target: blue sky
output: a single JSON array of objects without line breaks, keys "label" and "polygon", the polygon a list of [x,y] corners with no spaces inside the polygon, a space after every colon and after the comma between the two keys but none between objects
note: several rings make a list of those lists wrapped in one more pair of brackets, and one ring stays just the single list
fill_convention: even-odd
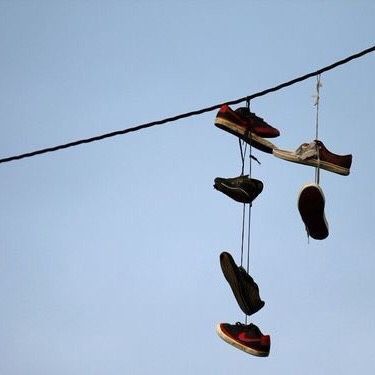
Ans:
[{"label": "blue sky", "polygon": [[[88,145],[1,165],[0,258],[0,373],[8,375],[39,374],[242,374],[328,374],[372,373],[374,369],[373,342],[375,322],[373,227],[375,199],[373,169],[375,58],[374,53],[322,75],[319,136],[330,151],[339,154],[354,154],[350,176],[346,177],[323,171],[321,175],[330,234],[326,241],[308,241],[297,208],[297,195],[302,185],[314,181],[314,169],[280,160],[271,155],[255,152],[262,165],[253,165],[253,177],[263,180],[264,190],[253,205],[250,270],[267,305],[250,319],[273,340],[269,358],[254,358],[226,344],[215,333],[216,323],[243,321],[243,316],[220,270],[219,253],[226,249],[239,261],[242,207],[212,188],[214,177],[233,177],[241,173],[238,140],[214,127],[215,112]],[[0,1],[0,83],[0,157],[4,157],[120,129],[248,95],[319,68],[374,45],[375,4],[371,1],[234,1],[124,1],[92,2]],[[281,131],[275,142],[280,148],[293,149],[315,137],[315,78],[252,101],[251,109]]]}]

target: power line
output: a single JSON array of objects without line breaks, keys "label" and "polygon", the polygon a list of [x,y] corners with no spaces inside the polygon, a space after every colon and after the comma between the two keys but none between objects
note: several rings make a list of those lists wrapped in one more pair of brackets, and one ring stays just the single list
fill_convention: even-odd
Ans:
[{"label": "power line", "polygon": [[353,60],[375,51],[375,46],[372,47],[338,61],[332,64],[315,71],[296,78],[273,87],[250,95],[208,107],[170,117],[155,121],[116,131],[84,139],[82,139],[59,145],[29,152],[0,159],[0,163],[4,163],[31,157],[42,154],[48,153],[97,141],[116,136],[138,131],[147,128],[168,123],[177,121],[181,119],[198,115],[218,109],[224,104],[231,105],[236,104],[269,94],[323,73],[345,64]]}]

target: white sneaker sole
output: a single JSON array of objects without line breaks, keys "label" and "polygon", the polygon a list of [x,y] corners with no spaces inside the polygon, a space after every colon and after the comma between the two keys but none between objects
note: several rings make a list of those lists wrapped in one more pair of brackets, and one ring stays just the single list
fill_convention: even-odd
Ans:
[{"label": "white sneaker sole", "polygon": [[324,169],[331,172],[346,176],[350,173],[349,169],[325,161],[314,159],[308,159],[302,160],[297,157],[294,152],[273,148],[273,155],[279,158],[292,162],[305,165],[317,167]]},{"label": "white sneaker sole", "polygon": [[263,151],[268,153],[272,153],[272,152],[276,147],[274,144],[242,127],[234,124],[233,123],[222,118],[217,117],[215,121],[215,125],[220,128],[229,132],[234,135],[238,136],[246,142]]}]

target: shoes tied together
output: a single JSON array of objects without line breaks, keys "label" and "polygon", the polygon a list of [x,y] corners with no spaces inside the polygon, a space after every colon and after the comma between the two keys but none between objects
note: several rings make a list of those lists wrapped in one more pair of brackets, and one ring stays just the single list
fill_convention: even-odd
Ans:
[{"label": "shoes tied together", "polygon": [[[258,149],[265,152],[270,153],[279,158],[295,163],[316,167],[345,176],[349,175],[352,162],[352,155],[337,155],[327,149],[322,141],[316,139],[309,143],[303,143],[295,151],[281,150],[266,139],[278,137],[281,133],[254,113],[250,112],[249,107],[241,107],[234,111],[227,105],[223,105],[217,114],[215,121],[215,126],[232,134]],[[254,280],[242,266],[242,256],[240,267],[236,264],[232,256],[227,252],[222,252],[220,256],[220,264],[225,277],[241,310],[245,313],[246,317],[258,312],[265,304],[259,293],[259,288]],[[298,197],[298,209],[309,237],[319,240],[326,239],[329,233],[328,224],[325,214],[325,199],[323,191],[318,183],[311,183],[303,186]],[[216,330],[219,336],[229,344],[252,355],[265,357],[269,355],[271,342],[270,335],[264,335],[254,323],[244,324],[237,322],[236,324],[222,323],[217,325]],[[243,174],[243,166],[242,173],[239,177],[230,178],[216,177],[214,183],[214,188],[236,201],[244,204],[244,213],[246,204],[251,204],[263,189],[263,182]],[[242,162],[244,162],[244,156],[241,148]],[[318,177],[315,182],[319,182]]]}]

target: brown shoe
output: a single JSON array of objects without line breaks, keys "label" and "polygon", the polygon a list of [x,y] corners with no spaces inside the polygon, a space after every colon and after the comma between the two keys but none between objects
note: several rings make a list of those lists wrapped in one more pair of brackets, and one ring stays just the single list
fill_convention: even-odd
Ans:
[{"label": "brown shoe", "polygon": [[295,152],[283,150],[275,148],[273,151],[273,155],[279,158],[293,162],[306,165],[317,167],[336,173],[343,175],[349,175],[352,161],[352,155],[337,155],[329,151],[320,140],[314,140],[313,142],[302,144]]},{"label": "brown shoe", "polygon": [[227,105],[223,105],[217,114],[215,121],[215,126],[232,134],[242,139],[256,148],[267,153],[272,153],[272,150],[277,147],[263,138],[271,138],[276,137],[280,134],[279,131],[268,124],[261,118],[257,116],[246,108],[239,108],[238,111],[234,111]]},{"label": "brown shoe", "polygon": [[314,239],[318,240],[322,240],[328,237],[328,224],[325,215],[324,210],[325,204],[325,200],[323,192],[320,186],[314,183],[306,185],[302,188],[298,198],[298,208],[301,216],[306,228],[307,234]]}]

